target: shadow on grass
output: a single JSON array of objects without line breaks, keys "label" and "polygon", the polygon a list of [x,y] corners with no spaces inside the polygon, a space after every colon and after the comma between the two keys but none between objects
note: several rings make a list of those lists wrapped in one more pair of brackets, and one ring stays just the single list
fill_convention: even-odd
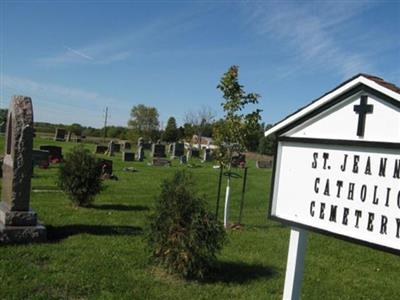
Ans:
[{"label": "shadow on grass", "polygon": [[249,282],[253,280],[269,278],[274,276],[278,273],[274,268],[261,265],[262,264],[249,264],[237,262],[220,262],[219,266],[210,273],[207,277],[202,280],[203,283],[232,283],[241,284]]},{"label": "shadow on grass", "polygon": [[103,236],[122,236],[137,235],[141,234],[144,230],[140,227],[132,226],[120,226],[98,225],[91,225],[76,224],[72,225],[56,226],[47,225],[47,239],[50,243],[54,242],[58,242],[71,236],[81,234],[89,234]]},{"label": "shadow on grass", "polygon": [[149,207],[141,205],[134,205],[114,204],[104,204],[98,205],[94,204],[90,206],[87,208],[91,208],[103,210],[108,210],[127,211],[145,211],[149,210]]}]

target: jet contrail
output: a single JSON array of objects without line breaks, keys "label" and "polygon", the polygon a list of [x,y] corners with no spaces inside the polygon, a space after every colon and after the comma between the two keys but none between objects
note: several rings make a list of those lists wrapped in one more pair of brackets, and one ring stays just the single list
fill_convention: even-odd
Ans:
[{"label": "jet contrail", "polygon": [[91,57],[77,50],[73,49],[69,47],[65,47],[67,50],[77,55],[86,59],[93,60],[93,57]]}]

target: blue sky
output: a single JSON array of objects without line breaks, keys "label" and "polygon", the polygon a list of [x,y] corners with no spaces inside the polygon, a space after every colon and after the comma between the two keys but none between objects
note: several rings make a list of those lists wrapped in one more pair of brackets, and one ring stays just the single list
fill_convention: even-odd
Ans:
[{"label": "blue sky", "polygon": [[132,105],[143,104],[156,107],[164,124],[169,116],[175,116],[178,123],[182,123],[185,113],[207,106],[213,109],[217,117],[222,117],[221,94],[216,88],[219,79],[229,66],[235,64],[240,66],[240,81],[248,92],[256,92],[261,95],[260,106],[264,123],[274,123],[356,74],[362,72],[373,74],[400,85],[400,1],[156,1],[4,1],[0,3],[1,54],[0,79],[0,107],[7,107],[12,94],[31,95],[34,104],[35,120],[70,124],[74,122],[97,127],[102,127],[104,107],[108,106],[111,114],[110,125],[126,125]]}]

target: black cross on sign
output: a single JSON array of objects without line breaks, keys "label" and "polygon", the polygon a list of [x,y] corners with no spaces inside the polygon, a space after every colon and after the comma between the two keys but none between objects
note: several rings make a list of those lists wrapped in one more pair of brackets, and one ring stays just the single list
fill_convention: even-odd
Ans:
[{"label": "black cross on sign", "polygon": [[366,119],[366,115],[368,114],[372,114],[373,112],[373,105],[369,105],[367,104],[367,100],[368,96],[364,95],[362,95],[360,105],[355,105],[354,108],[354,112],[355,112],[359,115],[358,118],[357,136],[363,137],[364,135]]}]

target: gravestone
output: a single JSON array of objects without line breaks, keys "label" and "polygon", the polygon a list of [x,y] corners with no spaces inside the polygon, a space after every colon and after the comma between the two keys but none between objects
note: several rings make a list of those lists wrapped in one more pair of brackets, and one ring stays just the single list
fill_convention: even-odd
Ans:
[{"label": "gravestone", "polygon": [[33,149],[32,153],[33,165],[36,165],[45,168],[47,168],[49,164],[50,158],[50,152],[46,150],[43,150]]},{"label": "gravestone", "polygon": [[125,141],[121,143],[121,146],[123,150],[130,150],[131,148],[131,143],[127,141]]},{"label": "gravestone", "polygon": [[204,148],[203,161],[205,162],[212,161],[212,156],[211,149],[207,148],[205,150]]},{"label": "gravestone", "polygon": [[135,156],[133,152],[129,152],[126,151],[122,152],[122,160],[125,161],[134,161]]},{"label": "gravestone", "polygon": [[144,140],[141,136],[140,138],[139,136],[137,145],[138,147],[143,146],[144,142]]},{"label": "gravestone", "polygon": [[161,144],[153,144],[152,149],[152,157],[166,157],[165,150],[165,145]]},{"label": "gravestone", "polygon": [[72,132],[70,131],[68,131],[67,138],[67,142],[71,142],[72,138]]},{"label": "gravestone", "polygon": [[65,129],[61,128],[56,128],[56,130],[54,140],[57,141],[65,141],[66,131]]},{"label": "gravestone", "polygon": [[187,162],[187,157],[184,155],[183,155],[179,157],[180,164],[186,164]]},{"label": "gravestone", "polygon": [[147,142],[142,144],[144,150],[151,150],[152,148],[152,143],[149,143]]},{"label": "gravestone", "polygon": [[103,179],[107,179],[111,177],[113,173],[113,160],[101,159],[98,164],[99,168],[101,168],[101,176]]},{"label": "gravestone", "polygon": [[171,158],[180,157],[184,155],[184,144],[182,143],[173,143],[172,146]]},{"label": "gravestone", "polygon": [[171,166],[171,162],[168,159],[159,157],[154,157],[152,161],[152,165],[155,166]]},{"label": "gravestone", "polygon": [[95,153],[98,154],[105,154],[107,152],[108,148],[108,146],[104,145],[96,145]]},{"label": "gravestone", "polygon": [[117,143],[114,143],[114,152],[121,152],[121,145]]},{"label": "gravestone", "polygon": [[32,103],[30,97],[18,96],[13,96],[8,113],[6,135],[5,154],[3,166],[3,172],[2,187],[0,209],[0,243],[19,243],[42,242],[46,240],[46,228],[37,222],[37,215],[29,206],[30,199],[32,167],[33,127],[33,116]]},{"label": "gravestone", "polygon": [[192,147],[193,148],[189,148],[187,152],[187,160],[189,160],[193,157],[197,157],[197,159],[200,155],[200,151],[196,148]]},{"label": "gravestone", "polygon": [[116,145],[114,141],[111,140],[108,145],[108,149],[107,152],[108,156],[114,156],[115,149],[115,145]]},{"label": "gravestone", "polygon": [[246,156],[243,154],[236,153],[232,155],[231,166],[234,167],[244,167],[246,162]]},{"label": "gravestone", "polygon": [[141,147],[138,147],[136,156],[138,161],[143,161],[145,157],[144,154],[144,150],[143,146],[139,146]]},{"label": "gravestone", "polygon": [[48,151],[49,153],[49,157],[50,161],[54,163],[56,162],[60,162],[63,158],[62,152],[62,148],[58,146],[50,145],[41,145],[40,148],[40,150]]},{"label": "gravestone", "polygon": [[256,167],[259,168],[272,168],[272,161],[268,161],[262,160],[261,161],[257,160],[256,163]]},{"label": "gravestone", "polygon": [[199,158],[200,156],[200,150],[197,148],[192,148],[192,152],[191,156],[194,157]]},{"label": "gravestone", "polygon": [[151,150],[152,148],[152,144],[147,142],[144,142],[144,140],[141,136],[138,140],[138,148],[141,147],[143,147],[143,150]]}]

